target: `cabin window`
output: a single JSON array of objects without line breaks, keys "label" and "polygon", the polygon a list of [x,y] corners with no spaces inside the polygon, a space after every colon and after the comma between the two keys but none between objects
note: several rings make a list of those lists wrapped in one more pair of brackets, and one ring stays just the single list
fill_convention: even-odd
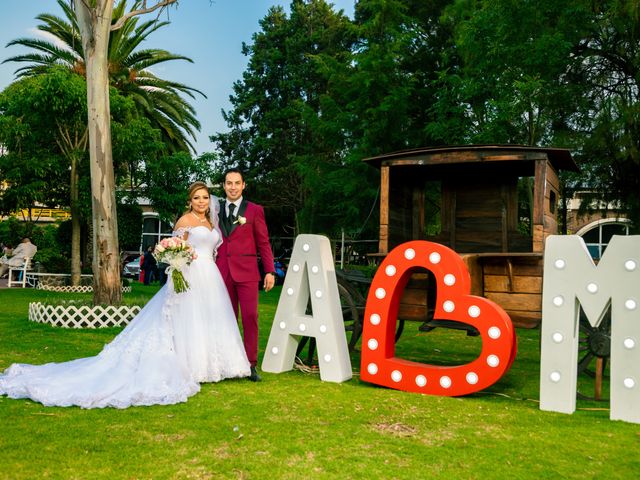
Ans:
[{"label": "cabin window", "polygon": [[555,191],[551,190],[550,192],[549,205],[549,210],[551,214],[555,214],[556,210],[557,196]]},{"label": "cabin window", "polygon": [[439,235],[441,232],[441,196],[442,186],[440,181],[427,181],[425,184],[424,228],[426,237],[431,237]]},{"label": "cabin window", "polygon": [[532,235],[532,223],[533,207],[532,203],[534,184],[534,179],[530,177],[519,177],[518,180],[517,193],[518,217],[517,230],[522,234],[531,237]]}]

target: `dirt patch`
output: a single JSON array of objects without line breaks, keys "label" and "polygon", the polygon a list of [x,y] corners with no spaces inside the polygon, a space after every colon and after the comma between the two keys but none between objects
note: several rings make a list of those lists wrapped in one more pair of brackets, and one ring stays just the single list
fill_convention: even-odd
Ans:
[{"label": "dirt patch", "polygon": [[385,434],[387,434],[399,437],[410,437],[415,436],[418,432],[417,428],[400,422],[396,422],[394,423],[381,423],[375,424],[371,427],[376,431]]},{"label": "dirt patch", "polygon": [[171,443],[183,440],[186,438],[186,434],[158,434],[153,437],[154,441],[161,442],[166,442]]}]

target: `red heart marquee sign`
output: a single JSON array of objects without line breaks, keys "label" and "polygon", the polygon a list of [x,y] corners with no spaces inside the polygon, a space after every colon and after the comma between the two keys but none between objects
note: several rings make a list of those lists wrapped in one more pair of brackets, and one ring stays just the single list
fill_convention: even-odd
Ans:
[{"label": "red heart marquee sign", "polygon": [[[363,328],[360,378],[364,381],[399,390],[443,396],[458,396],[470,394],[484,389],[498,381],[509,369],[516,355],[516,336],[511,320],[501,307],[486,298],[470,295],[470,276],[464,263],[457,253],[442,245],[425,241],[411,241],[401,245],[388,254],[376,273],[368,295]],[[459,322],[474,326],[480,333],[482,340],[482,351],[477,359],[465,365],[453,366],[438,366],[414,362],[396,358],[394,336],[401,295],[411,275],[417,268],[426,268],[434,274],[437,284],[437,298],[434,318]]]}]

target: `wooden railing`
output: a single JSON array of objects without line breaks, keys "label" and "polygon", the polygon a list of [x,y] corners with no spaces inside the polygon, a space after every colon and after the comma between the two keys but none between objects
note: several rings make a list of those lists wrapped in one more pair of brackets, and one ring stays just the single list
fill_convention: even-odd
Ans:
[{"label": "wooden railing", "polygon": [[44,219],[57,219],[66,220],[71,218],[71,215],[69,211],[61,209],[49,208],[38,208],[32,208],[29,213],[29,209],[24,209],[17,211],[14,215],[17,217],[28,218],[30,213],[32,218],[41,220]]}]

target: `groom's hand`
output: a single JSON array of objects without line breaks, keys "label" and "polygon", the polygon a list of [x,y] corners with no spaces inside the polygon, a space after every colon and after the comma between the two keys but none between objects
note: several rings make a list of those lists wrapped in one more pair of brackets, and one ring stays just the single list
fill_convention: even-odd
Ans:
[{"label": "groom's hand", "polygon": [[267,273],[264,278],[264,282],[263,287],[265,292],[269,291],[274,287],[275,283],[275,274],[273,273]]}]

